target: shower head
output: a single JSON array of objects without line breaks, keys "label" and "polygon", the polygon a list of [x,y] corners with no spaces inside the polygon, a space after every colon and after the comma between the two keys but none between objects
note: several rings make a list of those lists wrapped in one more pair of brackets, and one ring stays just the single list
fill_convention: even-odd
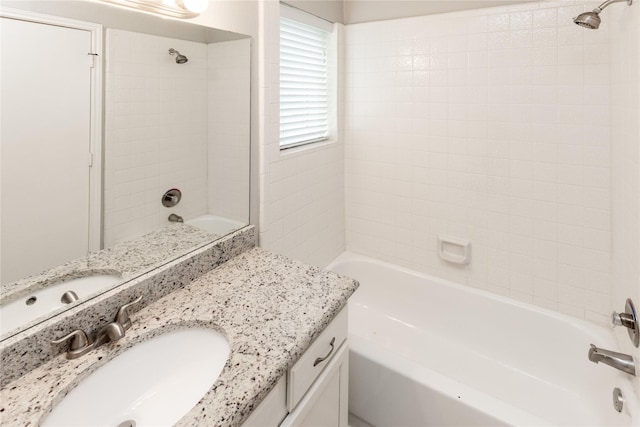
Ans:
[{"label": "shower head", "polygon": [[598,29],[601,22],[599,15],[599,13],[595,11],[582,13],[576,17],[573,18],[574,23],[584,28],[591,29]]},{"label": "shower head", "polygon": [[608,6],[613,3],[623,1],[627,2],[628,5],[632,5],[632,0],[606,0],[592,11],[583,13],[573,18],[573,22],[580,26],[584,28],[591,29],[598,29],[600,25],[601,21],[599,14]]},{"label": "shower head", "polygon": [[179,53],[180,52],[172,48],[169,49],[169,54],[172,55],[176,55],[176,56],[175,60],[177,64],[183,64],[187,62],[188,60],[189,59],[185,56]]}]

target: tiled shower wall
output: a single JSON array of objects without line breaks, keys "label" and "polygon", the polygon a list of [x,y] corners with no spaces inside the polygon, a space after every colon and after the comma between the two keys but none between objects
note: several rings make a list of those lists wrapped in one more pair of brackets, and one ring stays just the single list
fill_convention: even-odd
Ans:
[{"label": "tiled shower wall", "polygon": [[[346,174],[346,247],[350,250],[593,321],[606,323],[610,305],[611,251],[609,100],[609,44],[607,19],[598,31],[585,31],[572,23],[571,18],[588,7],[581,3],[563,1],[538,3],[346,26],[345,138]],[[437,256],[437,234],[447,234],[471,241],[473,258],[468,266],[451,265]]]},{"label": "tiled shower wall", "polygon": [[[189,219],[206,212],[207,152],[207,48],[205,44],[119,30],[107,29],[107,53],[105,87],[105,157],[104,200],[104,243],[106,248],[123,240],[140,235],[168,224],[167,216],[174,212]],[[179,188],[184,196],[179,205],[169,209],[160,204],[162,195],[171,188]],[[170,48],[176,49],[190,58],[186,64],[176,64],[175,59],[167,53]]]},{"label": "tiled shower wall", "polygon": [[[640,301],[640,7],[626,7],[611,8],[610,20],[616,23],[611,29],[611,43],[610,48],[612,60],[611,93],[612,164],[613,288],[611,304],[613,310],[622,311],[626,298],[631,298],[637,306]],[[632,354],[636,360],[640,360],[640,349],[632,347],[624,328],[615,328],[620,347],[623,353]],[[636,393],[640,392],[640,379],[635,379]]]}]

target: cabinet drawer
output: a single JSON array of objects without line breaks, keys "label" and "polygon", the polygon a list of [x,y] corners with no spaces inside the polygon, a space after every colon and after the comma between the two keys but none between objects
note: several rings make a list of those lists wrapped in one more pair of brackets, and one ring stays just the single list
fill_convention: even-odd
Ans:
[{"label": "cabinet drawer", "polygon": [[289,371],[288,375],[287,394],[287,407],[290,412],[293,410],[315,380],[333,357],[342,343],[346,340],[347,334],[347,307],[345,307],[325,329],[296,363]]}]

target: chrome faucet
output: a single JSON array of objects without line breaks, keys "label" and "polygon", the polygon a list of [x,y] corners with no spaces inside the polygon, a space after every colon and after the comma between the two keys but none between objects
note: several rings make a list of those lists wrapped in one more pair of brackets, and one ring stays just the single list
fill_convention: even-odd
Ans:
[{"label": "chrome faucet", "polygon": [[69,359],[75,359],[80,357],[105,343],[117,341],[124,337],[127,330],[131,327],[132,323],[128,309],[133,305],[141,301],[141,296],[135,300],[119,308],[114,321],[104,326],[94,334],[88,335],[82,330],[78,329],[59,339],[51,341],[54,344],[60,344],[68,340],[71,340],[66,356]]},{"label": "chrome faucet", "polygon": [[592,344],[591,343],[588,355],[589,360],[595,363],[601,362],[631,375],[635,376],[636,374],[635,364],[632,356],[612,351],[599,348]]},{"label": "chrome faucet", "polygon": [[176,214],[173,213],[169,215],[168,220],[171,222],[183,223],[184,221],[182,217]]},{"label": "chrome faucet", "polygon": [[96,348],[105,343],[110,342],[114,342],[124,337],[126,332],[122,325],[115,321],[106,325],[99,330],[95,335],[93,342],[93,348]]}]

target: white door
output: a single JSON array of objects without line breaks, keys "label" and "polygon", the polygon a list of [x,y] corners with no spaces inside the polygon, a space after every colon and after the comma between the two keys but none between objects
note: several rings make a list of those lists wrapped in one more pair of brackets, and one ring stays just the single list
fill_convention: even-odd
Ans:
[{"label": "white door", "polygon": [[91,71],[88,53],[92,52],[90,31],[24,21],[2,17],[0,22],[1,40],[0,84],[1,120],[0,128],[1,194],[1,282],[8,283],[87,254],[89,241],[89,217],[91,105]]}]

